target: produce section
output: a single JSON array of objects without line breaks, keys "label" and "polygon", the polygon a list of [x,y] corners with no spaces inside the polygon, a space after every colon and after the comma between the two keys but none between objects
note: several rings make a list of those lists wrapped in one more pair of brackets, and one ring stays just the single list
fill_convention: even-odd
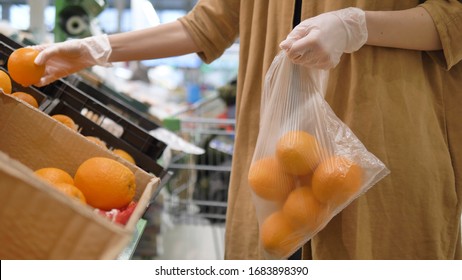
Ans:
[{"label": "produce section", "polygon": [[[9,75],[8,61],[13,51],[25,48],[0,34],[1,89],[6,92],[0,94],[0,130],[2,135],[9,135],[0,139],[0,197],[3,206],[0,210],[0,221],[1,259],[113,259],[125,255],[132,255],[142,233],[143,217],[160,185],[160,181],[167,171],[156,162],[166,146],[164,142],[157,140],[141,127],[126,118],[115,113],[104,104],[64,80],[59,80],[43,88],[34,87],[23,81],[22,85]],[[63,182],[52,181],[66,176],[45,170],[49,168],[64,171],[72,180]],[[37,103],[31,105],[26,99],[15,96],[18,91]],[[90,137],[103,142],[104,146],[96,144]],[[127,176],[120,176],[123,171]]]}]

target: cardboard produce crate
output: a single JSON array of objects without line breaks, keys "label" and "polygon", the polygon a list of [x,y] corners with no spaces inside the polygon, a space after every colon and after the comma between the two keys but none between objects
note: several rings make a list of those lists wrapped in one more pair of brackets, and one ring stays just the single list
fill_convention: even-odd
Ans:
[{"label": "cardboard produce crate", "polygon": [[[153,195],[160,182],[159,178],[119,158],[106,149],[100,147],[74,131],[66,127],[39,110],[23,103],[8,95],[0,94],[0,259],[115,259],[131,240],[137,222],[145,212]],[[38,179],[33,172],[37,169],[50,166],[61,168],[73,175],[82,162],[93,156],[102,156],[118,160],[132,170],[136,175],[137,191],[134,199],[139,202],[126,226],[117,225],[94,211],[92,207],[85,205],[61,193],[48,184]]]}]

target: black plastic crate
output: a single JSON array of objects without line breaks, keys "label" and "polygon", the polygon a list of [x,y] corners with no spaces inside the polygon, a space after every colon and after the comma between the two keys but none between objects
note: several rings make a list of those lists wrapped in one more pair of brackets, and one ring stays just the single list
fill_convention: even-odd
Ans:
[{"label": "black plastic crate", "polygon": [[72,118],[78,127],[78,132],[84,136],[93,136],[98,138],[105,142],[108,149],[122,149],[129,153],[135,160],[137,166],[148,172],[150,172],[161,178],[164,176],[166,171],[151,158],[137,149],[121,140],[105,129],[98,125],[93,121],[82,115],[81,112],[77,111],[65,103],[57,99],[55,99],[43,112],[51,116],[57,114],[63,114]]},{"label": "black plastic crate", "polygon": [[165,143],[155,138],[146,131],[101,103],[70,84],[62,80],[58,80],[42,88],[39,90],[54,99],[58,99],[79,112],[86,109],[96,115],[98,120],[109,120],[122,129],[120,133],[114,133],[117,137],[123,140],[139,150],[157,160],[162,154],[166,147]]},{"label": "black plastic crate", "polygon": [[149,106],[131,98],[122,93],[116,92],[107,86],[99,82],[92,82],[79,75],[71,75],[65,78],[68,82],[76,87],[125,117],[147,131],[153,130],[161,126],[161,122],[147,115],[148,114]]}]

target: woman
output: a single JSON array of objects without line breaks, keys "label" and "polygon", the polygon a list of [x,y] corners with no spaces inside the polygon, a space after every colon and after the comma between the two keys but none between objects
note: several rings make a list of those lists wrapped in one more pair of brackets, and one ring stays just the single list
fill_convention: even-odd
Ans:
[{"label": "woman", "polygon": [[[258,244],[258,225],[247,181],[247,173],[252,157],[258,133],[260,100],[264,76],[272,61],[282,47],[294,62],[331,70],[326,99],[336,113],[353,131],[369,150],[383,161],[392,173],[342,211],[310,242],[314,259],[462,259],[460,224],[462,190],[458,179],[462,174],[461,125],[458,118],[461,114],[462,93],[456,82],[462,80],[462,35],[457,26],[462,26],[462,3],[454,0],[429,0],[419,6],[419,1],[386,0],[382,1],[337,0],[317,1],[277,1],[201,0],[189,14],[175,22],[139,31],[95,37],[47,46],[36,46],[43,54],[36,59],[37,64],[47,64],[47,73],[40,85],[95,64],[107,65],[111,62],[163,57],[195,52],[207,63],[217,58],[238,38],[240,43],[239,73],[238,78],[236,139],[228,203],[225,259],[262,259],[263,255]],[[291,32],[298,15],[304,20]],[[302,255],[307,258],[310,251],[307,244]],[[360,8],[343,10],[348,7]]]}]

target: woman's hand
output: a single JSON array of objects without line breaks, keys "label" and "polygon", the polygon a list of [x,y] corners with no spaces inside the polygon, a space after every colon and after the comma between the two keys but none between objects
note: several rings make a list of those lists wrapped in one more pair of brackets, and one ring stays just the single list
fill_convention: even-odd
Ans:
[{"label": "woman's hand", "polygon": [[366,43],[368,35],[364,11],[358,8],[348,8],[340,10],[324,13],[312,18],[305,20],[295,27],[280,45],[282,49],[286,50],[288,57],[295,63],[310,67],[325,69],[329,69],[334,67],[338,64],[343,53],[350,53],[356,51]]},{"label": "woman's hand", "polygon": [[40,51],[39,55],[35,58],[35,63],[39,65],[46,65],[45,71],[44,75],[36,86],[44,86],[58,79],[69,75],[94,65],[111,66],[108,60],[112,50],[107,35],[99,35],[81,39],[75,39],[59,43],[38,45],[31,47]]}]

